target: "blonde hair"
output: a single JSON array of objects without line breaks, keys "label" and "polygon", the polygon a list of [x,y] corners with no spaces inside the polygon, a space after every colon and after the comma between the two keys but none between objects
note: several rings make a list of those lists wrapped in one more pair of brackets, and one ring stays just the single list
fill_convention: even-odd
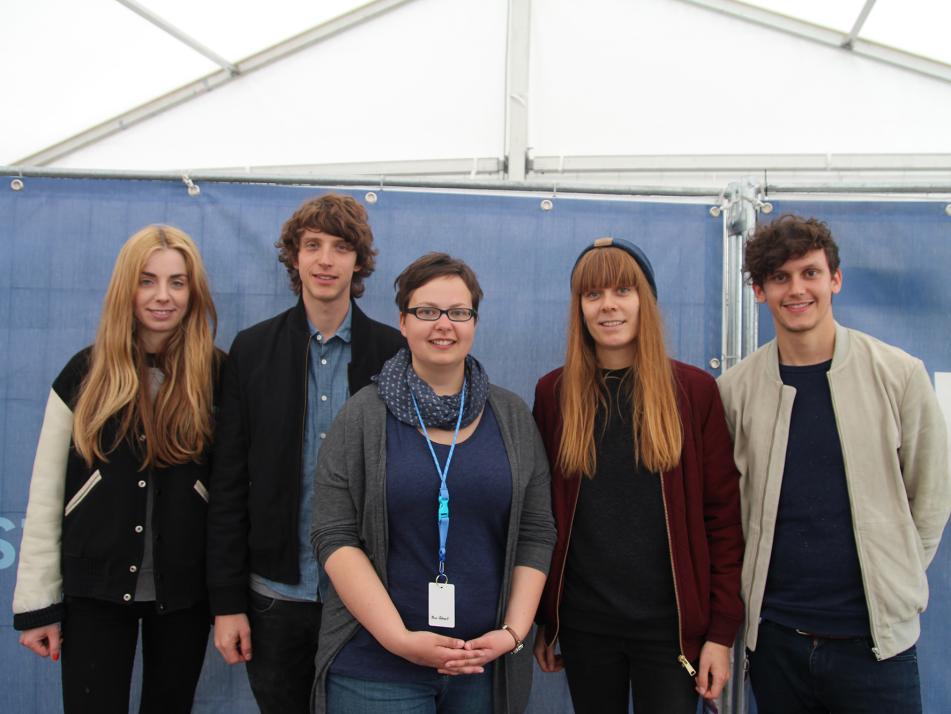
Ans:
[{"label": "blonde hair", "polygon": [[665,349],[662,316],[645,275],[632,256],[619,248],[605,247],[590,250],[581,257],[573,272],[565,364],[560,380],[560,403],[563,427],[556,463],[567,478],[577,474],[593,478],[597,465],[595,420],[598,407],[607,408],[606,388],[599,372],[594,341],[585,325],[580,298],[592,289],[635,287],[640,301],[632,378],[623,380],[630,395],[635,460],[652,472],[662,472],[673,468],[680,460],[683,436],[676,396],[673,372]]},{"label": "blonde hair", "polygon": [[[78,454],[91,466],[95,459],[107,461],[106,455],[134,433],[142,433],[145,437],[141,469],[200,460],[212,437],[213,374],[217,357],[214,346],[217,318],[201,256],[196,245],[187,234],[171,226],[150,225],[135,233],[121,248],[108,286],[88,371],[80,387],[74,410],[73,441]],[[185,261],[189,291],[188,308],[177,330],[171,335],[157,359],[165,379],[152,396],[146,350],[137,337],[137,322],[134,316],[134,301],[142,271],[153,254],[164,249],[177,250]],[[113,417],[117,419],[111,444],[103,444],[103,431]]]}]

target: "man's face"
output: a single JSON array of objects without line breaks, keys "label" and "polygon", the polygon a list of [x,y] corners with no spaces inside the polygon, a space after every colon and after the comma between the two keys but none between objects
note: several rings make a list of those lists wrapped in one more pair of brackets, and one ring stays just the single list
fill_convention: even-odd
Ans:
[{"label": "man's face", "polygon": [[342,300],[349,300],[350,287],[354,273],[360,270],[355,250],[345,239],[319,231],[307,229],[301,233],[298,253],[295,265],[299,272],[305,304],[314,301],[327,303]]},{"label": "man's face", "polygon": [[840,291],[842,280],[841,269],[831,273],[825,252],[821,249],[815,249],[797,258],[791,258],[765,279],[762,285],[752,285],[757,301],[767,304],[772,315],[777,334],[804,334],[814,330],[831,328],[833,318],[831,306],[832,296]]}]

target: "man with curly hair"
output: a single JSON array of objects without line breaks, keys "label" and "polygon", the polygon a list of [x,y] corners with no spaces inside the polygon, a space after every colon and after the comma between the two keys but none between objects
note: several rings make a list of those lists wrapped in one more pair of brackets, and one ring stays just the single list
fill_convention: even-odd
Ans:
[{"label": "man with curly hair", "polygon": [[254,697],[264,714],[290,714],[308,712],[321,614],[320,590],[325,583],[310,542],[315,470],[320,446],[336,414],[348,397],[363,388],[403,343],[399,331],[368,318],[353,301],[364,293],[363,280],[374,271],[376,252],[365,209],[350,196],[328,194],[305,201],[284,225],[275,245],[299,300],[293,308],[238,333],[224,371],[217,423],[208,520],[208,585],[211,609],[215,617],[215,645],[227,663],[245,662]]},{"label": "man with curly hair", "polygon": [[925,570],[936,552],[951,506],[947,429],[928,374],[918,358],[834,321],[832,302],[843,286],[838,247],[824,222],[787,215],[759,228],[745,248],[745,266],[757,299],[770,309],[777,337],[721,376],[719,384],[735,445],[734,456],[739,469],[746,545],[742,586],[747,609],[746,635],[751,681],[759,710],[765,714],[844,712],[921,713],[921,702],[915,645],[920,631],[919,616],[929,600]]}]

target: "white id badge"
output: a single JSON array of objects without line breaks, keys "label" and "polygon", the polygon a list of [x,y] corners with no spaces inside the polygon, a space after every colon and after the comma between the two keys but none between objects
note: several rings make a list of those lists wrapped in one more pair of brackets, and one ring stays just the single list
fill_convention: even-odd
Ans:
[{"label": "white id badge", "polygon": [[449,583],[429,582],[428,599],[429,625],[434,627],[455,628],[454,585]]}]

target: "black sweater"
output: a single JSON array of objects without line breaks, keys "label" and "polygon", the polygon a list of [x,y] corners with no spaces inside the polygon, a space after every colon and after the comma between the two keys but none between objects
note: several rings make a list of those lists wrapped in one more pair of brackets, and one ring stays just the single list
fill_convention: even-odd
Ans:
[{"label": "black sweater", "polygon": [[583,480],[572,528],[561,613],[562,626],[587,632],[648,639],[673,639],[676,635],[676,609],[663,503],[659,475],[648,471],[635,461],[631,419],[632,409],[627,393],[628,381],[621,386],[626,370],[604,371],[609,407],[598,411],[595,427],[597,462],[594,478]]}]

